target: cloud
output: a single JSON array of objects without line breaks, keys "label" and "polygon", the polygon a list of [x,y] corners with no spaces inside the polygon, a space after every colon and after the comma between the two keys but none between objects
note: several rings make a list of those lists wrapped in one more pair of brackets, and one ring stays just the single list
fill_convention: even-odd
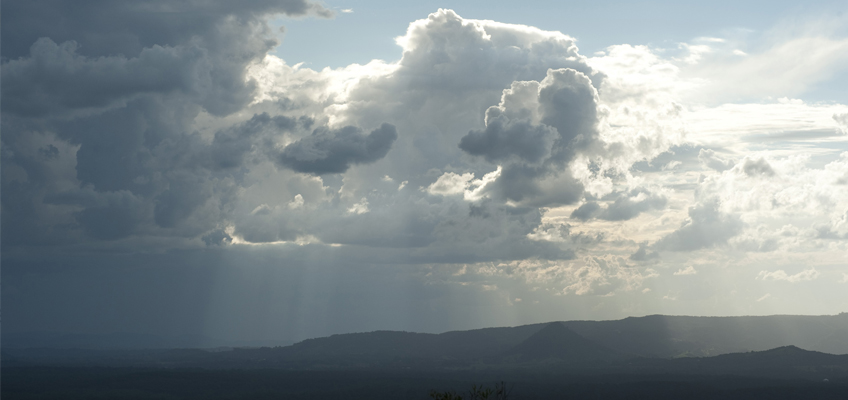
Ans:
[{"label": "cloud", "polygon": [[[144,265],[157,265],[156,296],[131,300],[154,304],[189,264],[200,273],[168,299],[207,298],[192,282],[208,282],[210,293],[232,293],[200,306],[275,324],[299,332],[297,314],[327,315],[320,325],[337,329],[373,329],[373,304],[392,304],[393,322],[444,309],[438,321],[464,321],[475,326],[522,323],[493,305],[490,316],[480,316],[478,305],[519,298],[542,311],[517,314],[514,318],[557,318],[567,311],[616,318],[623,312],[662,312],[642,294],[652,278],[662,287],[698,266],[736,283],[730,274],[756,275],[770,265],[799,263],[826,276],[845,259],[848,157],[835,130],[848,110],[843,104],[783,99],[715,105],[692,93],[717,82],[692,74],[737,46],[756,58],[759,53],[737,43],[701,40],[676,52],[629,45],[612,46],[593,58],[581,55],[572,36],[526,26],[462,18],[451,10],[439,10],[400,31],[398,62],[379,61],[317,71],[270,54],[280,39],[267,22],[277,14],[328,16],[327,8],[306,1],[221,2],[25,2],[11,0],[3,4],[1,174],[4,294],[31,296],[85,281],[63,293],[80,310],[93,310],[79,288],[137,287]],[[48,319],[43,309],[63,304],[30,297],[29,320]],[[691,297],[725,289],[699,286],[684,296],[670,292],[682,307],[692,307]],[[780,271],[765,272],[759,280],[797,279]],[[275,303],[273,318],[258,318],[269,298]],[[62,267],[61,279],[32,271]],[[165,320],[150,326],[167,331],[177,325]],[[736,89],[715,98],[736,100]],[[334,315],[313,312],[328,309],[350,312]],[[133,268],[111,269],[132,258]],[[726,295],[728,304],[751,299]],[[90,322],[112,314],[91,312]],[[7,269],[26,279],[6,278]],[[227,319],[223,329],[242,324]]]},{"label": "cloud", "polygon": [[848,210],[840,215],[835,216],[830,222],[829,224],[819,224],[815,226],[816,237],[822,239],[833,240],[848,239]]},{"label": "cloud", "polygon": [[86,208],[76,214],[76,219],[86,234],[95,239],[106,240],[113,240],[123,238],[132,234],[145,218],[145,210],[140,199],[126,191],[112,192],[97,202],[104,202],[98,205]]},{"label": "cloud", "polygon": [[[762,36],[760,46],[763,51],[749,51],[743,58],[735,54],[734,42],[716,43],[702,43],[694,46],[686,45],[697,50],[689,55],[700,56],[691,63],[681,63],[682,75],[704,79],[687,95],[697,98],[705,103],[724,103],[748,99],[801,95],[819,83],[828,79],[845,67],[847,59],[845,55],[848,48],[848,40],[827,30],[828,23],[819,20],[812,24],[792,27],[793,35],[785,35],[786,27],[771,31]],[[845,23],[841,20],[837,25]]]},{"label": "cloud", "polygon": [[755,160],[746,158],[742,167],[742,169],[746,175],[753,177],[761,176],[770,177],[776,175],[770,164],[765,160],[761,158]]},{"label": "cloud", "polygon": [[497,108],[491,108],[487,113],[487,124],[485,131],[473,131],[461,139],[458,147],[470,154],[483,157],[490,162],[506,161],[513,157],[518,160],[532,164],[548,158],[557,132],[551,127],[543,125],[532,125],[530,121],[524,120],[513,121],[500,114]]},{"label": "cloud", "polygon": [[724,159],[717,155],[715,151],[710,149],[700,149],[698,156],[699,161],[704,165],[719,172],[723,172],[724,171],[732,168],[735,164],[732,160],[728,160]]},{"label": "cloud", "polygon": [[629,257],[630,260],[637,261],[644,261],[656,259],[660,257],[658,252],[648,250],[650,249],[647,242],[640,244],[636,252],[632,253]]},{"label": "cloud", "polygon": [[677,271],[672,274],[676,276],[687,275],[693,275],[697,274],[697,272],[693,266],[688,266],[684,269],[678,269],[678,271]]},{"label": "cloud", "polygon": [[277,158],[277,162],[282,166],[301,172],[317,175],[346,172],[353,164],[365,164],[372,163],[386,156],[397,136],[396,128],[392,125],[383,123],[380,128],[373,130],[369,135],[363,135],[360,129],[352,126],[348,126],[337,130],[321,129],[314,131],[311,135],[286,146]]},{"label": "cloud", "polygon": [[610,221],[624,221],[634,218],[643,212],[656,209],[658,210],[663,209],[666,205],[668,200],[665,196],[654,193],[644,188],[639,187],[624,193],[613,193],[604,197],[605,200],[615,199],[607,203],[606,207],[602,207],[597,201],[589,201],[577,208],[570,214],[570,218],[586,221],[595,218]]},{"label": "cloud", "polygon": [[765,270],[761,271],[760,272],[757,277],[758,280],[786,281],[790,283],[795,283],[803,281],[809,281],[814,280],[819,277],[820,273],[814,268],[810,268],[792,275],[788,275],[784,270],[778,270],[770,272]]},{"label": "cloud", "polygon": [[598,213],[597,218],[610,221],[621,221],[631,219],[646,211],[653,210],[662,210],[666,205],[668,200],[665,196],[655,193],[643,188],[637,188],[619,196],[603,210]]},{"label": "cloud", "polygon": [[462,175],[451,172],[447,172],[439,177],[434,183],[427,187],[427,191],[431,194],[447,196],[452,195],[464,194],[470,182],[475,176],[471,173],[462,174]]},{"label": "cloud", "polygon": [[[524,250],[542,245],[525,237],[545,230],[539,216],[548,208],[585,201],[570,217],[585,224],[628,221],[660,209],[671,215],[688,204],[678,195],[690,189],[669,180],[697,170],[694,151],[707,166],[721,171],[733,162],[720,155],[738,153],[718,146],[681,145],[677,122],[691,111],[673,99],[676,71],[671,62],[643,47],[618,46],[593,59],[580,55],[572,37],[531,27],[465,19],[446,9],[413,23],[398,41],[403,51],[400,63],[378,62],[320,72],[289,65],[267,52],[277,44],[264,19],[272,13],[326,15],[318,5],[294,1],[234,7],[218,2],[206,2],[207,14],[140,13],[137,4],[100,5],[115,17],[112,23],[94,17],[88,3],[75,10],[49,3],[89,21],[86,25],[63,15],[52,15],[68,24],[20,26],[14,33],[4,24],[4,54],[16,55],[4,61],[4,89],[20,94],[4,104],[4,189],[4,207],[11,211],[3,226],[23,233],[13,240],[56,240],[68,242],[127,239],[150,240],[166,238],[177,246],[200,242],[227,226],[236,241],[269,243],[311,236],[329,243],[398,246],[400,242],[446,246],[458,254],[461,246],[488,240],[489,245],[519,242]],[[690,222],[654,246],[632,254],[633,260],[656,259],[658,249],[710,248],[734,233],[736,205],[726,195],[720,200],[729,206],[716,216],[690,213]],[[749,160],[749,174],[785,169],[771,155]],[[659,168],[630,168],[635,161],[674,166],[658,184],[644,185]],[[572,257],[577,244],[565,240],[544,254]],[[588,237],[610,237],[608,228],[572,229]],[[184,6],[148,1],[146,10],[179,10]],[[113,35],[108,28],[115,20],[128,27],[129,36]],[[43,130],[52,139],[29,143],[28,132]],[[363,230],[386,224],[387,233],[357,236]],[[410,224],[388,224],[394,211]],[[602,240],[581,243],[587,253]],[[25,3],[12,2],[9,10],[29,8]],[[415,210],[394,206],[405,201],[415,205]],[[487,228],[496,239],[481,237]],[[715,182],[706,178],[703,191]]]},{"label": "cloud", "polygon": [[[135,237],[155,240],[162,237],[197,238],[226,223],[247,165],[265,156],[255,152],[260,143],[276,135],[296,135],[311,123],[308,116],[267,115],[266,110],[244,110],[252,102],[257,83],[246,75],[247,67],[260,60],[278,43],[266,23],[268,13],[329,16],[325,8],[303,0],[256,2],[235,7],[228,2],[210,1],[179,4],[164,1],[124,2],[89,1],[70,5],[60,1],[29,2],[12,0],[5,3],[2,28],[3,67],[3,116],[3,167],[24,172],[26,179],[16,181],[15,196],[3,196],[4,210],[12,211],[21,218],[3,218],[3,230],[21,232],[14,240],[33,243],[48,239],[55,243],[110,241]],[[28,150],[33,130],[52,138],[41,153]],[[41,174],[47,164],[63,165],[71,176]],[[253,120],[225,119],[242,110]],[[178,247],[187,244],[182,240],[170,240]],[[13,198],[26,195],[28,204]],[[10,188],[8,179],[3,179],[3,188]]]},{"label": "cloud", "polygon": [[834,114],[832,117],[839,127],[839,128],[843,133],[844,134],[848,134],[848,113],[844,113],[842,114]]},{"label": "cloud", "polygon": [[222,42],[234,39],[225,35],[235,33],[226,29],[220,32],[215,31],[228,25],[227,17],[235,17],[247,26],[254,25],[263,15],[282,14],[293,16],[314,15],[331,18],[332,12],[319,4],[305,0],[261,1],[238,5],[222,0],[207,0],[176,3],[165,0],[148,0],[142,3],[121,1],[93,1],[81,2],[71,5],[59,0],[46,0],[37,4],[23,0],[4,1],[5,12],[14,17],[7,19],[2,28],[2,45],[5,56],[13,59],[25,55],[29,46],[41,37],[48,37],[58,42],[78,41],[89,54],[95,56],[122,54],[131,57],[146,48],[156,45],[174,45],[194,38],[211,39]]},{"label": "cloud", "polygon": [[618,293],[636,292],[643,293],[642,289],[645,282],[658,276],[656,272],[649,268],[642,269],[634,267],[612,257],[588,257],[568,262],[556,261],[530,260],[515,261],[498,265],[494,270],[482,268],[477,269],[478,275],[483,273],[518,278],[531,285],[539,287],[555,288],[559,294],[566,295],[589,296],[589,295],[608,296]]},{"label": "cloud", "polygon": [[489,108],[486,113],[486,129],[482,131],[472,131],[461,139],[459,147],[470,155],[483,156],[488,162],[499,162],[504,168],[495,184],[497,193],[509,200],[531,202],[535,205],[572,203],[582,191],[582,187],[574,184],[565,193],[548,190],[545,180],[571,180],[565,167],[580,151],[587,151],[598,144],[597,92],[588,76],[573,69],[548,70],[546,78],[540,82],[514,82],[509,89],[504,90],[500,104]]},{"label": "cloud", "polygon": [[689,216],[677,230],[663,237],[653,245],[658,249],[676,251],[692,251],[726,243],[728,239],[741,232],[743,225],[742,221],[736,216],[724,213],[720,209],[720,202],[716,200],[709,200],[689,208],[688,214]]},{"label": "cloud", "polygon": [[168,228],[175,227],[177,223],[190,216],[192,212],[208,200],[212,195],[211,187],[205,185],[202,178],[192,174],[184,173],[174,173],[169,183],[169,187],[158,195],[154,201],[154,220],[159,227]]},{"label": "cloud", "polygon": [[583,204],[577,208],[570,214],[570,218],[577,219],[582,221],[586,221],[596,216],[601,211],[601,207],[596,201],[590,201]]},{"label": "cloud", "polygon": [[[65,42],[59,45],[48,38],[40,38],[31,47],[29,57],[11,61],[5,64],[1,78],[9,83],[3,87],[3,96],[9,99],[4,108],[7,112],[29,116],[40,116],[65,112],[77,109],[99,108],[117,105],[133,96],[145,93],[198,92],[203,87],[214,87],[211,77],[203,71],[208,68],[203,49],[186,47],[180,48],[156,46],[142,50],[136,58],[121,56],[90,58],[77,54],[79,46],[76,42]],[[236,96],[246,94],[235,92]]]},{"label": "cloud", "polygon": [[202,241],[208,246],[221,246],[232,243],[232,238],[226,231],[218,229],[201,237]]},{"label": "cloud", "polygon": [[[314,120],[308,117],[290,118],[285,116],[277,115],[272,117],[267,112],[263,112],[242,123],[217,131],[205,156],[208,157],[208,167],[214,170],[242,168],[246,157],[251,157],[256,148],[262,145],[268,145],[267,141],[271,138],[300,131],[307,130],[313,126]],[[252,160],[256,163],[260,160]]]},{"label": "cloud", "polygon": [[360,201],[348,209],[348,212],[354,214],[362,214],[370,212],[368,200],[366,198],[362,198]]},{"label": "cloud", "polygon": [[228,114],[236,111],[250,101],[254,85],[245,79],[245,66],[263,56],[276,44],[262,16],[272,13],[331,16],[331,12],[319,5],[304,0],[256,2],[238,7],[219,0],[177,4],[162,0],[146,1],[142,3],[126,2],[90,1],[72,5],[50,0],[39,3],[13,0],[5,3],[5,14],[9,15],[2,27],[2,44],[4,56],[11,61],[4,63],[2,96],[8,100],[3,111],[28,116],[60,115],[87,109],[119,106],[144,93],[168,94],[178,92],[193,99],[211,113]]}]

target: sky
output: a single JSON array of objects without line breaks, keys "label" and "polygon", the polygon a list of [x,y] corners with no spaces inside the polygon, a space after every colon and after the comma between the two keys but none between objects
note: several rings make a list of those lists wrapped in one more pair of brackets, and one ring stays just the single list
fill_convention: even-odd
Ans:
[{"label": "sky", "polygon": [[105,1],[7,0],[2,5],[0,160],[3,331],[8,332],[141,333],[165,336],[201,335],[216,343],[285,344],[315,336],[386,329],[431,332],[576,319],[602,320],[654,314],[709,315],[834,314],[848,310],[848,7],[844,2],[719,1],[701,5],[672,2],[423,2],[268,0]]}]

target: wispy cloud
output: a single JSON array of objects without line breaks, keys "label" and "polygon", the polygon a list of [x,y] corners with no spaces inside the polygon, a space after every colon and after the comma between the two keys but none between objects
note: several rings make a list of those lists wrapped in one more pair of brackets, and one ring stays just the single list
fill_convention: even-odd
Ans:
[{"label": "wispy cloud", "polygon": [[803,281],[810,281],[816,279],[820,274],[815,268],[811,268],[792,275],[787,274],[784,270],[778,270],[771,272],[763,270],[758,275],[757,279],[761,280],[786,281],[791,283],[795,283]]},{"label": "wispy cloud", "polygon": [[684,275],[693,275],[697,274],[697,273],[696,269],[692,266],[688,266],[688,267],[684,269],[680,269],[672,274],[677,276]]}]

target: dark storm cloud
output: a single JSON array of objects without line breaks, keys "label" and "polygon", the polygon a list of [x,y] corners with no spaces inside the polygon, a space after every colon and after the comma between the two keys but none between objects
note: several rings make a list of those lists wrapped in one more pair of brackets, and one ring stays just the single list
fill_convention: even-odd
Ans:
[{"label": "dark storm cloud", "polygon": [[154,220],[157,225],[164,228],[172,228],[179,222],[190,216],[192,212],[212,197],[212,187],[206,183],[207,177],[179,171],[171,174],[168,184],[169,186],[154,199]]},{"label": "dark storm cloud", "polygon": [[123,238],[132,234],[136,229],[140,222],[144,219],[144,215],[137,215],[143,210],[141,202],[129,196],[117,199],[120,201],[100,207],[91,207],[77,213],[77,220],[85,232],[91,237],[95,239],[106,240],[111,240]]},{"label": "dark storm cloud", "polygon": [[59,156],[59,149],[55,146],[51,144],[48,144],[48,145],[38,150],[39,154],[45,158],[46,159],[53,159]]},{"label": "dark storm cloud", "polygon": [[[17,178],[4,174],[4,210],[15,218],[3,218],[3,230],[25,233],[13,239],[34,244],[52,235],[60,242],[177,237],[214,246],[232,242],[235,236],[252,243],[291,241],[311,236],[330,243],[392,248],[437,246],[447,252],[439,259],[513,259],[504,244],[519,243],[516,254],[531,254],[541,246],[540,254],[574,256],[556,246],[533,243],[524,238],[540,221],[492,207],[470,216],[467,204],[447,213],[444,202],[425,208],[413,190],[408,198],[377,197],[354,213],[339,195],[338,176],[300,184],[286,169],[315,176],[347,172],[353,165],[371,164],[387,156],[399,137],[394,125],[385,124],[367,134],[356,126],[380,126],[380,119],[339,129],[315,128],[316,121],[289,107],[284,110],[252,105],[255,86],[246,76],[246,69],[277,44],[263,20],[268,13],[283,12],[292,15],[321,11],[310,3],[292,2],[204,3],[202,10],[190,8],[200,3],[81,2],[71,11],[64,3],[42,2],[42,19],[55,21],[36,35],[37,23],[2,39],[32,37],[26,46],[4,48],[4,104],[2,169],[22,172]],[[404,55],[402,67],[385,86],[394,95],[425,98],[432,104],[443,104],[438,88],[447,83],[453,90],[450,99],[461,93],[487,105],[517,78],[542,78],[550,65],[575,69],[550,71],[545,81],[529,84],[535,88],[527,103],[507,104],[501,132],[484,152],[490,160],[508,161],[500,182],[488,191],[498,198],[524,199],[531,206],[574,202],[582,194],[582,184],[556,167],[570,159],[565,148],[579,148],[577,137],[593,137],[594,131],[583,131],[596,120],[592,80],[601,78],[587,66],[568,37],[531,38],[502,26],[487,27],[495,41],[447,10],[413,35],[420,44]],[[380,109],[361,113],[412,128],[417,125],[411,109],[394,110],[382,104],[417,104],[406,97],[381,99],[372,89],[366,102],[352,101],[351,106],[370,103]],[[282,190],[244,178],[271,158],[280,167],[278,178],[287,182]],[[405,171],[412,159],[450,162],[457,154],[437,154],[396,155]],[[481,75],[479,58],[466,50],[480,45],[498,61]],[[469,106],[479,126],[478,110],[462,101],[441,112],[431,109],[421,117],[448,116]],[[200,128],[208,113],[221,117],[239,110],[237,117],[211,119],[219,124],[254,114],[245,121]],[[398,192],[399,182],[415,182],[419,173],[444,164],[433,164],[393,182],[391,192]],[[261,186],[277,193],[259,200],[244,195],[244,191]],[[35,13],[27,4],[13,2],[7,13]],[[69,173],[60,179],[44,165],[59,163]],[[46,134],[33,150],[27,134],[36,130]],[[539,119],[516,115],[529,106],[538,108]],[[591,108],[586,121],[576,121],[578,107]],[[371,177],[346,177],[343,184],[354,186]],[[307,206],[298,208],[285,205],[296,195]],[[551,113],[571,113],[567,127]],[[390,206],[397,201],[411,201],[413,210]],[[539,107],[539,84],[544,87],[542,101],[554,106]],[[419,148],[440,149],[437,138]],[[456,137],[442,143],[458,152]],[[452,66],[433,76],[435,64]],[[540,121],[542,116],[565,132]],[[3,30],[18,23],[10,20]],[[279,151],[279,142],[290,143]],[[428,140],[416,138],[416,146]]]},{"label": "dark storm cloud", "polygon": [[77,109],[104,107],[133,95],[144,93],[197,92],[204,80],[208,80],[209,65],[202,48],[167,48],[159,46],[144,49],[137,57],[129,59],[123,56],[87,58],[76,53],[79,46],[76,42],[65,42],[60,45],[48,38],[40,38],[31,47],[29,57],[13,60],[4,64],[2,70],[4,111],[27,116],[41,116]]},{"label": "dark storm cloud", "polygon": [[213,114],[227,114],[237,110],[250,100],[254,85],[244,79],[244,65],[262,56],[277,43],[263,19],[269,13],[301,15],[311,11],[326,14],[321,7],[302,0],[233,2],[223,1],[118,1],[98,0],[66,2],[68,1],[4,1],[2,32],[3,70],[3,111],[30,116],[39,116],[95,107],[118,105],[139,94],[181,92]]},{"label": "dark storm cloud", "polygon": [[219,229],[211,232],[203,236],[201,239],[207,246],[222,246],[228,244],[232,242],[233,238],[223,230]]},{"label": "dark storm cloud", "polygon": [[85,208],[74,214],[76,220],[82,230],[91,238],[102,240],[113,240],[123,238],[132,234],[147,217],[148,210],[142,199],[126,190],[103,193],[98,193],[87,188],[45,196],[44,203],[51,205],[73,205]]},{"label": "dark storm cloud", "polygon": [[228,17],[237,19],[243,24],[249,24],[264,15],[276,13],[297,16],[309,13],[326,17],[332,16],[332,12],[312,2],[304,0],[254,0],[235,2],[224,0],[80,0],[73,1],[54,0],[7,0],[3,2],[2,27],[2,50],[4,59],[13,59],[27,55],[30,47],[38,38],[47,37],[58,43],[69,41],[78,41],[85,56],[106,56],[120,54],[133,58],[144,50],[155,45],[171,46],[188,41],[195,37],[207,37],[220,36],[216,29]]},{"label": "dark storm cloud", "polygon": [[311,2],[296,0],[232,2],[226,1],[4,1],[2,23],[2,169],[19,173],[2,175],[3,231],[20,233],[4,243],[76,242],[84,236],[96,240],[114,240],[164,227],[181,236],[195,236],[216,228],[222,215],[232,210],[233,197],[251,154],[275,135],[313,128],[311,119],[259,114],[249,121],[218,130],[211,143],[196,132],[194,124],[203,111],[220,117],[243,109],[254,99],[255,83],[246,77],[247,66],[262,58],[278,43],[265,21],[271,14],[330,16],[329,11]]},{"label": "dark storm cloud", "polygon": [[363,135],[361,129],[353,126],[349,126],[336,130],[331,130],[323,128],[315,130],[311,135],[286,146],[278,157],[277,162],[281,165],[300,172],[318,175],[336,173],[342,173],[348,170],[351,165],[372,163],[386,156],[397,136],[396,128],[392,125],[383,123],[380,128],[373,130],[369,135]]},{"label": "dark storm cloud", "polygon": [[262,142],[268,139],[283,133],[295,131],[299,129],[309,129],[315,121],[308,117],[291,118],[284,116],[271,116],[267,113],[256,114],[249,120],[241,124],[217,131],[208,152],[209,167],[213,169],[231,169],[241,167],[247,154],[251,153],[259,145],[272,146],[272,143]]},{"label": "dark storm cloud", "polygon": [[[47,224],[55,235],[65,231],[65,240],[74,242],[79,231],[94,239],[108,240],[124,238],[154,225],[173,227],[188,216],[213,193],[225,194],[232,191],[232,177],[214,176],[196,161],[208,146],[188,131],[185,120],[194,107],[184,101],[147,97],[102,114],[61,123],[27,121],[28,126],[43,124],[55,129],[56,134],[42,136],[60,151],[58,157],[37,163],[22,162],[27,159],[27,130],[4,129],[3,146],[17,156],[3,159],[3,168],[24,169],[27,178],[13,182],[4,177],[3,205],[5,210],[22,216],[22,220],[2,218],[3,230],[11,231]],[[6,189],[17,185],[17,192],[28,193],[30,206],[12,202]],[[60,163],[70,174],[39,175],[30,173]],[[199,225],[214,226],[214,220]],[[197,225],[194,229],[207,229]]]}]

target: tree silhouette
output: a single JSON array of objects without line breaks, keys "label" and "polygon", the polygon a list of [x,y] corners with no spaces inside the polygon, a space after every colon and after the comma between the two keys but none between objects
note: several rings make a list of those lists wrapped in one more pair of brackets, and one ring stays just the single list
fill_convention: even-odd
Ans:
[{"label": "tree silhouette", "polygon": [[439,392],[434,390],[430,392],[430,397],[435,400],[507,400],[511,390],[506,387],[505,382],[502,381],[495,384],[493,388],[485,387],[474,384],[465,396],[459,394],[454,391],[449,391]]}]

